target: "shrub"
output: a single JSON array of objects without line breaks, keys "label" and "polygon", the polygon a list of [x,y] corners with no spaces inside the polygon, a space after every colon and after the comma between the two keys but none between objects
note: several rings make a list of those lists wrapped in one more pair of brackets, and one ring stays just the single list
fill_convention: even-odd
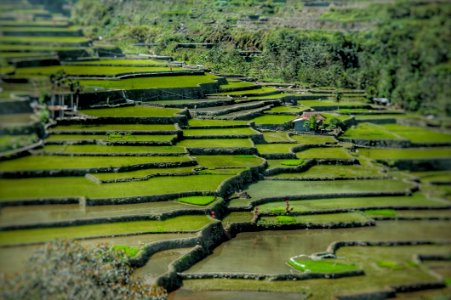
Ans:
[{"label": "shrub", "polygon": [[88,250],[76,242],[59,240],[47,244],[33,254],[29,261],[30,270],[19,275],[11,277],[7,277],[0,281],[1,299],[166,299],[166,291],[161,288],[146,286],[131,280],[132,269],[124,252],[120,251],[111,251],[107,245],[101,245],[97,248]]}]

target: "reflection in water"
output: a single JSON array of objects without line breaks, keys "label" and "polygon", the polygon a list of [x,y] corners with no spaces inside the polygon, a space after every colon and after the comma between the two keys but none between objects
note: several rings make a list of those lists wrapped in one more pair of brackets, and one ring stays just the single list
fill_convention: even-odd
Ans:
[{"label": "reflection in water", "polygon": [[309,255],[313,253],[325,251],[330,243],[341,240],[424,240],[449,239],[449,222],[414,221],[388,221],[379,223],[374,227],[369,227],[345,229],[269,231],[246,233],[238,234],[236,238],[219,246],[211,255],[186,271],[191,273],[202,272],[242,272],[271,274],[292,272],[291,268],[286,265],[287,260],[293,256],[303,254]]},{"label": "reflection in water", "polygon": [[197,291],[195,292],[187,290],[180,290],[177,294],[173,293],[169,294],[168,300],[182,299],[185,300],[200,300],[198,299],[207,300],[211,299],[218,300],[251,300],[255,299],[262,300],[272,300],[276,299],[291,300],[301,300],[305,299],[302,294],[298,293],[283,293],[261,292],[237,291]]},{"label": "reflection in water", "polygon": [[152,284],[157,277],[163,273],[167,272],[169,264],[183,255],[189,252],[193,248],[180,248],[178,249],[173,249],[169,250],[161,251],[153,255],[147,263],[142,267],[137,269],[133,274],[134,278],[138,278],[142,280],[145,284]]}]

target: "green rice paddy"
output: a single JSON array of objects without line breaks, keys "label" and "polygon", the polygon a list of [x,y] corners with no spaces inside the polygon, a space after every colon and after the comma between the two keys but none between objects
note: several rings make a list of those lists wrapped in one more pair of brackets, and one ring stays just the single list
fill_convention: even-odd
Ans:
[{"label": "green rice paddy", "polygon": [[450,148],[394,148],[390,149],[374,148],[372,149],[359,149],[358,153],[371,159],[382,160],[400,160],[405,159],[409,160],[418,159],[449,158],[451,154]]},{"label": "green rice paddy", "polygon": [[32,243],[40,243],[56,239],[71,239],[106,236],[112,236],[124,234],[151,232],[171,232],[196,231],[212,221],[204,216],[181,216],[161,221],[145,221],[125,222],[104,224],[100,224],[54,228],[32,229],[26,230],[4,231],[0,232],[0,245],[8,245]]},{"label": "green rice paddy", "polygon": [[54,153],[77,154],[103,154],[108,155],[109,153],[116,154],[144,154],[167,153],[171,153],[169,154],[178,153],[186,153],[185,149],[181,147],[171,146],[138,146],[116,145],[90,145],[46,145],[42,150],[43,152],[48,153]]},{"label": "green rice paddy", "polygon": [[328,194],[354,193],[399,192],[404,192],[413,185],[397,180],[345,180],[324,182],[318,181],[284,181],[262,180],[257,183],[251,184],[246,190],[253,200],[271,197],[272,198],[277,197],[296,196],[303,197],[301,196]]},{"label": "green rice paddy", "polygon": [[292,148],[296,146],[296,145],[292,143],[290,144],[281,144],[277,143],[279,144],[259,144],[255,146],[260,154],[267,154],[292,153]]},{"label": "green rice paddy", "polygon": [[95,135],[67,134],[54,134],[49,136],[46,140],[48,142],[67,142],[90,141],[100,141],[112,143],[143,142],[170,142],[177,136],[173,135],[137,135],[127,134],[113,133],[115,134]]},{"label": "green rice paddy", "polygon": [[251,120],[257,124],[284,124],[292,121],[295,119],[294,116],[290,115],[274,115],[264,114],[264,115],[257,117]]},{"label": "green rice paddy", "polygon": [[234,135],[239,136],[244,136],[255,135],[259,133],[259,132],[247,127],[242,127],[244,128],[238,128],[216,129],[188,129],[184,130],[184,136],[188,137],[193,136],[232,136]]},{"label": "green rice paddy", "polygon": [[243,147],[246,148],[253,147],[252,141],[248,139],[185,139],[177,143],[177,146],[189,148],[239,148]]},{"label": "green rice paddy", "polygon": [[315,159],[313,158],[322,159],[348,159],[352,158],[352,157],[346,149],[342,148],[334,148],[330,147],[326,148],[312,148],[304,150],[295,154],[300,159]]},{"label": "green rice paddy", "polygon": [[234,175],[227,174],[213,175],[201,175],[185,176],[183,181],[176,177],[155,177],[145,181],[123,182],[119,183],[102,185],[102,189],[96,184],[82,177],[57,177],[35,178],[11,179],[0,179],[0,201],[6,201],[59,198],[78,197],[86,197],[92,199],[98,199],[130,197],[140,197],[187,192],[214,192],[223,181]]},{"label": "green rice paddy", "polygon": [[96,117],[172,117],[176,115],[182,111],[178,109],[166,108],[155,107],[149,106],[125,106],[127,107],[112,108],[90,109],[80,111],[83,114]]},{"label": "green rice paddy", "polygon": [[147,132],[158,131],[174,131],[176,127],[172,124],[103,124],[93,125],[75,124],[70,125],[59,125],[51,128],[50,130],[53,132],[76,131],[87,131],[91,132],[98,131],[105,132],[103,131],[121,132],[125,132],[129,131],[138,132],[143,131]]},{"label": "green rice paddy", "polygon": [[115,157],[93,156],[43,156],[27,156],[13,160],[9,160],[0,162],[0,170],[5,171],[36,170],[72,169],[98,168],[127,166],[153,163],[176,162],[187,161],[190,159],[186,156],[165,156],[139,157],[131,156]]},{"label": "green rice paddy", "polygon": [[168,88],[174,88],[197,87],[203,83],[216,83],[215,76],[208,74],[206,75],[196,75],[174,76],[170,77],[164,76],[158,77],[158,76],[123,79],[119,80],[80,80],[80,85],[87,87],[93,87],[107,89],[126,89],[130,90],[141,89]]},{"label": "green rice paddy", "polygon": [[[16,73],[18,76],[41,75],[47,75],[54,74],[58,72],[63,71],[69,75],[113,75],[125,73],[136,73],[147,72],[151,73],[156,72],[170,72],[170,67],[138,67],[134,66],[130,67],[120,66],[88,66],[66,65],[62,66],[45,66],[22,68],[16,68]],[[171,68],[175,71],[179,70],[183,70],[183,68]]]}]

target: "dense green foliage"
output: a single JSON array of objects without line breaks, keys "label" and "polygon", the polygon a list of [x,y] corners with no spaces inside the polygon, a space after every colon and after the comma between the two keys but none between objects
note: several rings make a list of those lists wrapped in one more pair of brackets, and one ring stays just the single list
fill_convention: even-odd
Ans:
[{"label": "dense green foliage", "polygon": [[[79,0],[73,9],[73,19],[78,25],[92,26],[88,33],[106,36],[113,42],[132,52],[141,52],[146,49],[137,49],[129,46],[136,42],[157,43],[152,52],[174,55],[178,59],[205,65],[217,71],[228,73],[243,73],[262,79],[292,82],[316,86],[332,86],[365,89],[370,96],[389,97],[396,104],[409,110],[420,110],[425,113],[450,114],[451,110],[448,99],[450,95],[449,82],[450,24],[451,4],[437,1],[397,1],[374,4],[368,1],[361,1],[360,5],[337,7],[331,7],[320,13],[302,7],[301,2],[247,1],[169,1],[170,5],[163,1],[154,1],[151,6],[146,5],[146,1],[129,1],[109,0],[101,3],[87,0]],[[212,49],[180,47],[180,43],[214,43]],[[241,55],[241,51],[259,51],[260,55],[251,59]],[[312,20],[305,26],[290,22],[291,18]],[[251,16],[266,17],[270,21],[251,22]]]}]

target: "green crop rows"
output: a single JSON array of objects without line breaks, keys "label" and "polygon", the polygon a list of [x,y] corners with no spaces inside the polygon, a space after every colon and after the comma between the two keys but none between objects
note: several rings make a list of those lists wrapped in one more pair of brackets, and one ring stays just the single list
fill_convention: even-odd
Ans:
[{"label": "green crop rows", "polygon": [[[428,26],[430,19],[441,25],[446,24],[443,14],[450,9],[448,3],[372,3],[361,1],[331,5],[328,1],[198,1],[189,7],[184,1],[153,1],[151,6],[141,1],[114,1],[114,6],[79,0],[66,7],[73,11],[71,17],[48,11],[45,6],[23,0],[1,3],[0,90],[0,278],[7,280],[13,272],[24,273],[31,265],[26,262],[34,250],[55,239],[79,240],[85,248],[96,248],[100,242],[108,242],[110,251],[124,253],[136,272],[129,280],[161,285],[169,290],[171,299],[341,299],[385,296],[413,299],[449,296],[451,193],[451,139],[446,80],[449,69],[444,53],[445,25],[432,32]],[[383,107],[372,97],[388,97],[392,104]],[[408,42],[399,43],[401,31],[409,34]],[[424,45],[431,44],[437,51],[428,51]]]}]

